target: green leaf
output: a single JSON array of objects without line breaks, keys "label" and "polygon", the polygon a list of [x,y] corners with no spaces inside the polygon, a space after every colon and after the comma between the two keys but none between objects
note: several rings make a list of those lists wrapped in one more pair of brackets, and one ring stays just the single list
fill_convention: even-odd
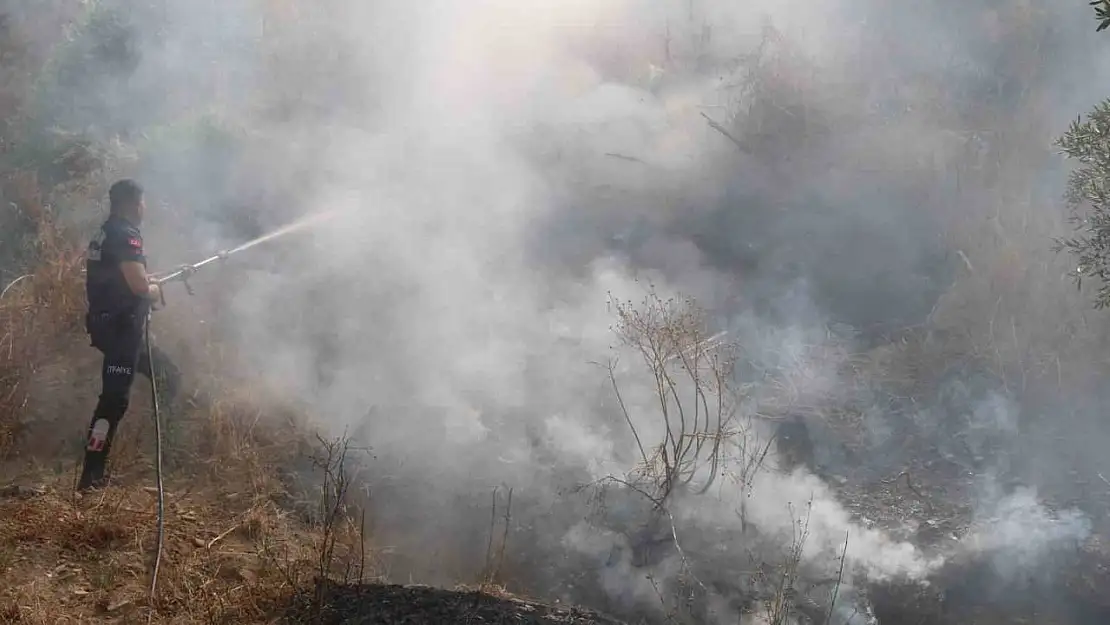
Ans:
[{"label": "green leaf", "polygon": [[1096,18],[1099,24],[1095,32],[1100,32],[1110,27],[1110,0],[1093,0],[1089,2],[1090,6],[1095,7]]}]

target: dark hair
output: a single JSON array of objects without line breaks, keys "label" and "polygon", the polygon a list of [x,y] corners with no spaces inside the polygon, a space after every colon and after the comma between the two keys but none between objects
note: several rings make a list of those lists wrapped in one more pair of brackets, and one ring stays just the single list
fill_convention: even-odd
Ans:
[{"label": "dark hair", "polygon": [[114,214],[137,205],[142,198],[143,194],[143,188],[136,181],[129,179],[125,179],[115,182],[109,189],[110,210]]}]

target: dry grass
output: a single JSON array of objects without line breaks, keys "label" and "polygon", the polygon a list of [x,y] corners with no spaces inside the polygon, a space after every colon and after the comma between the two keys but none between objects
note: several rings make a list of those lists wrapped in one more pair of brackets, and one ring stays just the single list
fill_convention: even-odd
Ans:
[{"label": "dry grass", "polygon": [[[43,493],[0,499],[0,587],[0,615],[18,623],[116,622],[193,623],[269,623],[297,592],[310,587],[321,570],[342,574],[356,558],[366,563],[364,537],[345,505],[328,524],[306,519],[294,504],[298,498],[278,468],[289,466],[302,447],[302,437],[294,425],[272,426],[260,424],[258,404],[227,399],[186,416],[182,457],[166,482],[166,532],[157,595],[148,597],[156,535],[156,492],[150,479],[149,440],[136,425],[126,433],[132,440],[130,451],[115,461],[121,484],[82,498],[73,494],[71,474],[38,475],[34,486]],[[322,563],[320,556],[326,545],[332,549],[330,561]]]},{"label": "dry grass", "polygon": [[311,540],[275,506],[254,494],[224,488],[199,494],[182,492],[184,485],[171,482],[164,556],[158,595],[151,604],[147,592],[155,534],[155,494],[140,486],[113,488],[81,502],[70,497],[67,483],[55,483],[47,494],[22,501],[4,501],[0,506],[5,521],[0,529],[0,550],[7,590],[0,594],[0,612],[15,616],[18,623],[82,622],[107,615],[128,622],[139,618],[164,623],[221,622],[261,622],[294,591],[292,573],[306,562],[310,563]]},{"label": "dry grass", "polygon": [[40,366],[65,343],[73,340],[83,325],[84,302],[81,247],[73,236],[60,226],[46,206],[34,177],[28,174],[13,174],[4,179],[5,197],[12,198],[33,229],[35,236],[35,256],[42,260],[34,270],[10,285],[0,302],[0,390],[0,456],[3,460],[11,450],[22,427],[21,419],[31,393],[31,382]]}]

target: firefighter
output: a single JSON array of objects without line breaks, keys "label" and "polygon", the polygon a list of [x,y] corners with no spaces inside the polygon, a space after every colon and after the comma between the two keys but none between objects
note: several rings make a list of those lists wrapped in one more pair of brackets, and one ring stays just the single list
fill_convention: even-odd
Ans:
[{"label": "firefighter", "polygon": [[88,306],[86,326],[92,345],[103,354],[101,393],[89,427],[83,469],[78,485],[79,492],[106,484],[105,469],[113,438],[129,404],[131,388],[136,371],[151,379],[156,370],[170,401],[176,396],[180,377],[178,369],[166,355],[154,346],[148,359],[145,332],[149,314],[161,299],[160,287],[147,275],[145,251],[140,228],[145,209],[143,188],[136,182],[125,178],[113,184],[109,190],[110,214],[88,246],[86,264],[86,291]]}]

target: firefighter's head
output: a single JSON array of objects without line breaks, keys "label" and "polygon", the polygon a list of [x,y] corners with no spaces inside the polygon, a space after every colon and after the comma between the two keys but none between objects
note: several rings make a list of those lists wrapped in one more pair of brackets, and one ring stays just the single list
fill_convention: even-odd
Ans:
[{"label": "firefighter's head", "polygon": [[112,215],[121,217],[136,224],[141,223],[145,211],[144,192],[142,187],[136,181],[129,179],[123,179],[114,183],[109,190],[110,210]]}]

